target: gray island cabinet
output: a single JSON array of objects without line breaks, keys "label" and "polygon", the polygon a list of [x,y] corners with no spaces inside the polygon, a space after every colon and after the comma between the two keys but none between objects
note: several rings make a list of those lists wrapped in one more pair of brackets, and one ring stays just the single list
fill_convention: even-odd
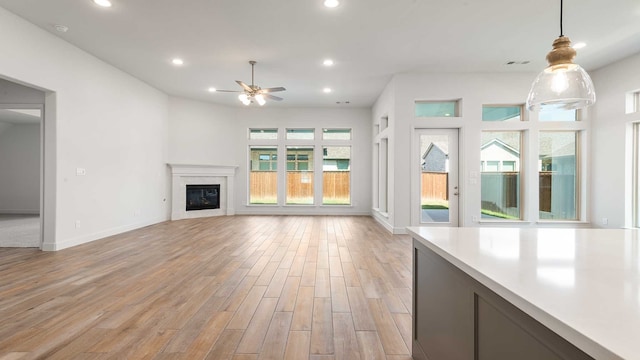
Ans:
[{"label": "gray island cabinet", "polygon": [[413,321],[412,354],[415,360],[463,360],[618,359],[640,359],[640,249],[637,232],[625,230],[568,229],[438,228],[410,227],[409,232],[413,238]]}]

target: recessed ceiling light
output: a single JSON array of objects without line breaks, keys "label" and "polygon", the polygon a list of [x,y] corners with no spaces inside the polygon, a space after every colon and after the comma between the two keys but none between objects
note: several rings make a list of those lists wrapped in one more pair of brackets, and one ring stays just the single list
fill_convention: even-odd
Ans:
[{"label": "recessed ceiling light", "polygon": [[112,5],[112,4],[110,0],[93,0],[94,3],[102,7],[111,7]]},{"label": "recessed ceiling light", "polygon": [[172,61],[172,65],[173,64],[177,66],[180,66],[184,64],[184,61],[182,59],[178,58],[174,58]]},{"label": "recessed ceiling light", "polygon": [[217,90],[216,88],[212,87],[208,88],[208,91],[211,92],[216,92]]},{"label": "recessed ceiling light", "polygon": [[577,42],[579,43],[575,43],[572,47],[575,49],[581,49],[585,47],[586,47],[586,43],[582,42]]},{"label": "recessed ceiling light", "polygon": [[55,24],[54,27],[56,31],[64,33],[68,31],[70,29],[67,26],[59,24]]},{"label": "recessed ceiling light", "polygon": [[327,87],[325,87],[324,89],[323,87],[323,92],[326,93],[331,93],[332,91],[332,89]]},{"label": "recessed ceiling light", "polygon": [[326,59],[323,61],[323,65],[326,66],[332,66],[334,65],[334,61],[331,59]]},{"label": "recessed ceiling light", "polygon": [[325,0],[324,2],[324,6],[330,8],[334,8],[338,6],[339,5],[339,1],[337,0]]}]

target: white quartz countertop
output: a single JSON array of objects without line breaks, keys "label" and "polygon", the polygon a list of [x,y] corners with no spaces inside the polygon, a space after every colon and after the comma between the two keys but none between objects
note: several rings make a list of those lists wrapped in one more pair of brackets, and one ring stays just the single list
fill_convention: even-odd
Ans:
[{"label": "white quartz countertop", "polygon": [[417,240],[469,275],[596,359],[640,359],[640,234],[639,230],[617,229],[562,229],[462,228],[408,227],[409,233]]}]

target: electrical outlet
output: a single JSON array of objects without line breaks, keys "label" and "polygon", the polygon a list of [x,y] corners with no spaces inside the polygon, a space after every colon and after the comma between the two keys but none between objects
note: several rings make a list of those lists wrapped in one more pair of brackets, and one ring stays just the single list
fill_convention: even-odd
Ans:
[{"label": "electrical outlet", "polygon": [[81,227],[81,223],[80,220],[76,220],[75,223],[75,228],[79,228]]},{"label": "electrical outlet", "polygon": [[77,168],[76,171],[76,175],[79,176],[85,176],[86,174],[86,169],[84,168]]},{"label": "electrical outlet", "polygon": [[479,220],[478,221],[478,216],[472,216],[472,222],[478,222]]},{"label": "electrical outlet", "polygon": [[134,217],[140,216],[141,212],[140,208],[139,210],[138,208],[136,211],[135,209],[133,216],[134,214]]},{"label": "electrical outlet", "polygon": [[608,218],[602,218],[602,225],[608,225]]}]

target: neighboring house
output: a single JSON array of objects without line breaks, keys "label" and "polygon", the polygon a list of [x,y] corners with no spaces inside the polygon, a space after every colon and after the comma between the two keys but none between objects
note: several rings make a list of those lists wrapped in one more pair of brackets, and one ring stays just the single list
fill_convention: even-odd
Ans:
[{"label": "neighboring house", "polygon": [[540,155],[539,153],[540,163],[540,171],[552,171],[558,174],[575,174],[576,166],[576,156],[575,158],[576,151],[575,138],[572,136],[566,140],[567,143],[556,147],[553,149],[549,146],[543,146],[549,144],[541,144]]},{"label": "neighboring house", "polygon": [[[512,141],[493,138],[481,146],[481,168],[483,172],[502,172],[519,171],[520,165],[520,154],[517,148],[519,141]],[[448,172],[448,149],[445,143],[431,142],[423,152],[422,161],[422,170],[426,172]],[[513,142],[513,144],[508,143]]]},{"label": "neighboring house", "polygon": [[445,143],[437,143],[431,142],[423,153],[422,160],[422,171],[427,172],[448,172],[448,149]]},{"label": "neighboring house", "polygon": [[342,146],[328,146],[323,149],[323,171],[350,171],[350,166],[351,148]]},{"label": "neighboring house", "polygon": [[500,139],[493,138],[481,146],[481,172],[508,172],[519,171],[520,165],[520,154],[517,148]]}]

